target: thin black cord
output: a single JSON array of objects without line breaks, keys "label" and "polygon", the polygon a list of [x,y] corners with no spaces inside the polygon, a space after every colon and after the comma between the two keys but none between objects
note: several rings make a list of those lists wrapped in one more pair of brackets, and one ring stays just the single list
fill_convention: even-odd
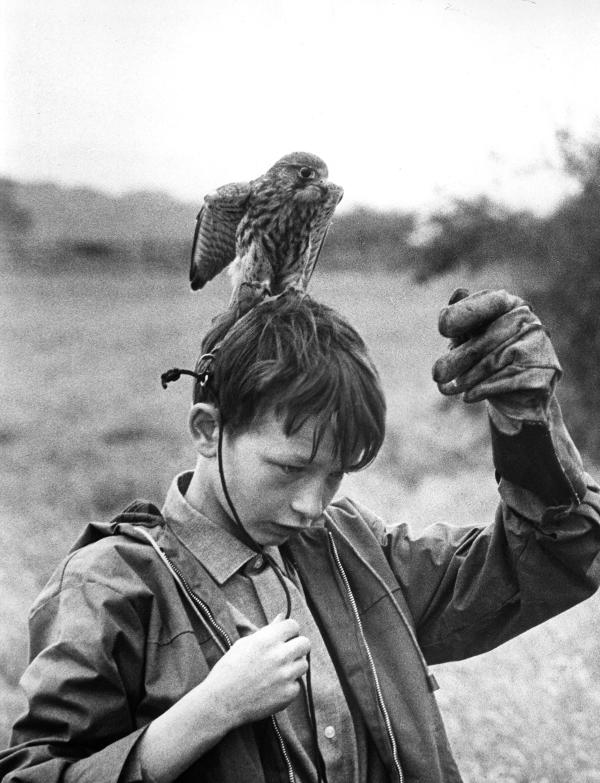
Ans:
[{"label": "thin black cord", "polygon": [[307,655],[308,669],[306,675],[306,686],[301,678],[299,682],[304,693],[308,714],[315,754],[315,765],[317,773],[317,783],[327,783],[327,778],[325,764],[319,747],[316,714],[313,697],[311,679],[311,673],[312,669],[311,665],[310,652]]},{"label": "thin black cord", "polygon": [[[223,438],[224,424],[221,419],[219,427],[217,455],[219,472],[222,489],[233,518],[248,545],[255,551],[263,556],[271,566],[284,591],[286,599],[286,608],[285,619],[289,619],[291,615],[291,595],[280,567],[277,563],[250,535],[243,525],[231,498],[228,489],[223,464]],[[325,764],[319,748],[316,716],[312,691],[310,652],[307,656],[308,668],[306,676],[306,686],[300,677],[299,682],[304,693],[307,706],[310,728],[315,750],[315,765],[317,773],[317,783],[327,783],[327,778]]]},{"label": "thin black cord", "polygon": [[[217,456],[221,487],[233,518],[238,527],[244,542],[254,551],[263,556],[265,560],[272,568],[285,594],[286,600],[285,620],[291,617],[291,595],[283,573],[277,562],[250,535],[243,525],[231,498],[228,489],[223,466],[223,441],[224,423],[221,419],[219,426]],[[307,656],[308,668],[306,676],[306,686],[301,677],[299,680],[306,702],[311,733],[315,749],[315,766],[317,773],[317,783],[327,783],[326,767],[318,743],[317,724],[311,682],[311,669],[310,652]],[[161,381],[163,388],[167,388],[168,383],[178,380],[182,374],[192,376],[204,386],[209,379],[210,375],[208,367],[204,367],[204,373],[177,368],[172,369],[162,374]],[[203,603],[187,584],[186,580],[177,568],[171,564],[189,593],[197,601]],[[203,359],[214,360],[215,348],[212,353],[203,355],[198,363],[197,370],[201,367]],[[227,639],[229,647],[231,642]]]},{"label": "thin black cord", "polygon": [[225,478],[222,455],[223,447],[223,435],[224,425],[222,420],[219,427],[218,446],[218,464],[221,484],[225,498],[235,521],[243,535],[245,541],[253,550],[262,555],[274,571],[276,576],[280,583],[284,592],[286,600],[286,608],[285,619],[289,619],[291,615],[291,597],[289,589],[279,566],[270,554],[265,551],[250,535],[243,525],[230,496]]},{"label": "thin black cord", "polygon": [[224,424],[222,420],[219,425],[218,442],[218,465],[221,485],[225,498],[235,522],[238,526],[243,534],[246,543],[255,551],[260,553],[260,547],[248,533],[243,526],[240,518],[230,496],[225,478],[222,455],[223,449],[223,438]]}]

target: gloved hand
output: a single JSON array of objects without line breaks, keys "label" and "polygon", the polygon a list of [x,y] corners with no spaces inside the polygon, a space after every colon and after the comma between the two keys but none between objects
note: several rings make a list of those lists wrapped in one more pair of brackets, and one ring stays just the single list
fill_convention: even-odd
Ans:
[{"label": "gloved hand", "polygon": [[532,491],[550,505],[580,502],[586,490],[581,459],[565,427],[554,391],[562,370],[547,332],[524,300],[505,291],[480,291],[471,295],[459,288],[440,312],[439,331],[451,340],[450,349],[434,363],[433,376],[441,392],[446,395],[462,394],[466,403],[487,399],[491,423],[494,460],[497,472],[512,482]]},{"label": "gloved hand", "polygon": [[463,394],[465,403],[488,399],[490,403],[511,418],[518,420],[547,421],[549,402],[562,371],[553,347],[545,329],[524,300],[505,291],[480,291],[471,295],[459,288],[451,297],[449,305],[442,309],[439,319],[439,331],[445,336],[452,338],[450,350],[434,364],[433,377],[442,393],[448,395]]}]

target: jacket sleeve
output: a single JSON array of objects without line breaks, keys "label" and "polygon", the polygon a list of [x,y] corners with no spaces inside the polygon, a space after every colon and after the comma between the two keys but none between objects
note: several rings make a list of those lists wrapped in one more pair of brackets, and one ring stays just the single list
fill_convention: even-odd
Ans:
[{"label": "jacket sleeve", "polygon": [[139,699],[142,679],[144,654],[144,635],[139,613],[130,600],[106,584],[82,576],[62,581],[33,608],[30,620],[31,662],[23,676],[21,683],[28,700],[28,709],[14,726],[11,747],[0,755],[0,779],[8,783],[52,783],[56,781],[87,783],[132,783],[143,780],[134,748],[145,728],[134,726],[132,705]]},{"label": "jacket sleeve", "polygon": [[[539,437],[534,451],[526,439],[516,438],[502,443],[502,460],[498,460],[498,447],[494,453],[499,484],[500,502],[493,524],[483,527],[458,527],[441,524],[430,527],[422,535],[414,537],[405,525],[389,528],[384,545],[389,562],[402,587],[415,623],[418,639],[427,661],[431,664],[460,659],[483,653],[591,596],[600,584],[600,488],[582,469],[578,460],[572,459],[568,467],[572,481],[565,482],[563,491],[558,480],[551,486],[544,480],[546,463],[551,466],[558,461],[551,442],[556,440],[554,433],[546,439],[549,451],[545,454]],[[505,477],[504,466],[511,465],[510,480]],[[524,464],[528,465],[528,473],[518,469]]]}]

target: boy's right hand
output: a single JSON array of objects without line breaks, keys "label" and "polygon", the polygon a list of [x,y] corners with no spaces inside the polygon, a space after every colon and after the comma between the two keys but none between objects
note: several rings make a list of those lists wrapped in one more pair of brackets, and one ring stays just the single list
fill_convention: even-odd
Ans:
[{"label": "boy's right hand", "polygon": [[235,727],[264,718],[284,708],[298,695],[300,688],[298,679],[308,671],[307,655],[310,649],[309,639],[299,635],[299,625],[294,619],[284,620],[281,614],[273,622],[236,642],[216,664],[205,679],[149,724],[140,741],[139,750],[140,763],[146,777],[161,783],[171,783],[179,778],[190,765],[210,749]]},{"label": "boy's right hand", "polygon": [[231,720],[231,728],[264,718],[285,708],[300,692],[299,680],[308,670],[307,654],[310,650],[310,642],[306,637],[299,635],[299,624],[293,619],[283,619],[279,614],[270,624],[237,641],[215,665],[206,679],[201,685],[203,689],[210,688],[214,695],[215,706],[222,705]]}]

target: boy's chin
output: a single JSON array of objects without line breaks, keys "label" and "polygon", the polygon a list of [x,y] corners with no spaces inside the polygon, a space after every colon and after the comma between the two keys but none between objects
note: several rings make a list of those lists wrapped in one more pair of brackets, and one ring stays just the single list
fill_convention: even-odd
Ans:
[{"label": "boy's chin", "polygon": [[256,535],[254,540],[262,546],[276,546],[284,544],[288,539],[301,531],[302,527],[280,525],[273,523],[266,529],[261,530],[259,534]]}]

